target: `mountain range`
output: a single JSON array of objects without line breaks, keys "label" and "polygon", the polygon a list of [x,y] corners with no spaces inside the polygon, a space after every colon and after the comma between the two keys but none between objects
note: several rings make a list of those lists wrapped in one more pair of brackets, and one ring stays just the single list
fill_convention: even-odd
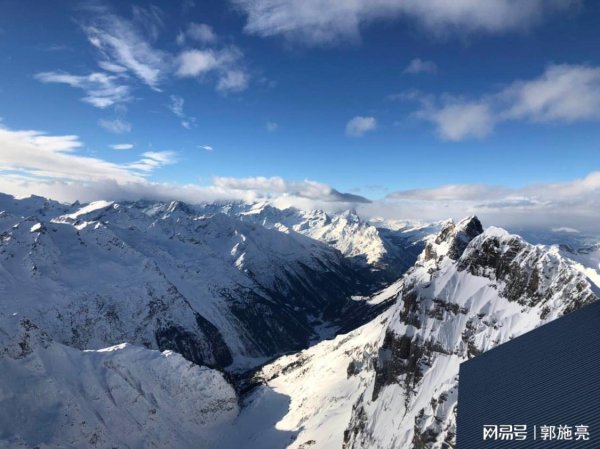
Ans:
[{"label": "mountain range", "polygon": [[450,448],[455,446],[458,365],[463,361],[597,299],[600,246],[597,241],[568,238],[537,245],[499,228],[483,226],[477,217],[434,223],[394,222],[378,219],[364,220],[351,210],[333,214],[318,210],[280,209],[268,203],[223,202],[195,205],[178,202],[136,201],[63,204],[39,197],[21,199],[0,195],[0,447],[13,448],[238,448]]}]

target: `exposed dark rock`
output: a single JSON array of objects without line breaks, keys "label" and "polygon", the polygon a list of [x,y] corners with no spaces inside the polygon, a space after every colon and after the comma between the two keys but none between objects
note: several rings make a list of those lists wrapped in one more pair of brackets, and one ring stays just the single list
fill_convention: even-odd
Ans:
[{"label": "exposed dark rock", "polygon": [[352,417],[343,435],[343,442],[342,449],[351,449],[355,446],[356,438],[362,434],[365,429],[367,419],[367,415],[362,404],[363,402],[363,396],[362,394],[353,406],[352,411]]},{"label": "exposed dark rock", "polygon": [[217,366],[222,367],[228,367],[232,362],[232,356],[219,330],[214,325],[199,314],[196,313],[195,317],[198,326],[206,338],[209,349]]},{"label": "exposed dark rock", "polygon": [[423,349],[418,342],[405,335],[399,336],[388,330],[385,335],[383,343],[378,352],[377,358],[374,362],[375,374],[375,379],[372,397],[372,400],[376,400],[382,388],[388,385],[399,382],[399,377],[405,375],[403,381],[406,386],[413,386],[421,379],[422,375],[419,365],[420,360],[423,354]]}]

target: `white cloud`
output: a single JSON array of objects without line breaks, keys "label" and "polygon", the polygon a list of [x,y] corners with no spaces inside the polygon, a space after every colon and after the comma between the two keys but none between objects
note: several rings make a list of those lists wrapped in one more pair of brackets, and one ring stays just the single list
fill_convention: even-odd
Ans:
[{"label": "white cloud", "polygon": [[118,64],[108,61],[100,60],[102,61],[98,61],[98,63],[99,67],[108,72],[110,72],[120,74],[127,72],[127,68],[124,67]]},{"label": "white cloud", "polygon": [[348,121],[345,129],[346,135],[353,137],[358,137],[363,136],[367,132],[372,131],[376,129],[377,125],[376,119],[373,117],[357,116]]},{"label": "white cloud", "polygon": [[203,150],[211,152],[215,150],[214,149],[212,146],[208,145],[200,145],[199,148],[203,149]]},{"label": "white cloud", "polygon": [[276,131],[278,128],[278,124],[275,122],[270,120],[266,122],[265,127],[266,131],[271,133]]},{"label": "white cloud", "polygon": [[342,40],[358,40],[360,36],[360,28],[373,22],[407,17],[416,21],[429,31],[435,34],[451,32],[462,33],[476,32],[495,33],[527,29],[548,15],[578,6],[581,1],[575,0],[463,0],[458,1],[426,0],[413,1],[399,0],[306,0],[302,1],[290,0],[229,0],[247,15],[246,32],[264,37],[281,35],[290,40],[298,41],[308,45],[337,43]]},{"label": "white cloud", "polygon": [[124,120],[118,119],[108,120],[110,119],[101,119],[98,123],[100,126],[112,133],[119,134],[129,133],[132,129],[132,125]]},{"label": "white cloud", "polygon": [[410,61],[410,62],[403,72],[403,73],[407,74],[434,73],[437,71],[437,66],[434,62],[420,59],[421,58],[416,58]]},{"label": "white cloud", "polygon": [[133,144],[123,143],[121,144],[114,144],[110,145],[110,149],[111,148],[114,150],[121,150],[119,151],[125,150],[129,150],[133,148],[134,146]]},{"label": "white cloud", "polygon": [[177,59],[178,63],[176,75],[183,78],[189,77],[196,78],[214,74],[217,80],[216,89],[221,92],[238,92],[244,90],[248,87],[250,77],[242,63],[244,56],[240,49],[234,46],[230,46],[219,50],[213,49],[197,50],[199,49],[186,50],[180,53]]},{"label": "white cloud", "polygon": [[102,198],[102,194],[111,191],[124,193],[135,192],[141,196],[146,188],[150,191],[160,190],[159,184],[150,183],[147,178],[152,172],[166,165],[176,163],[176,153],[169,151],[150,151],[143,153],[141,158],[125,164],[118,164],[94,157],[78,154],[83,145],[76,135],[55,136],[32,130],[17,131],[0,127],[0,190],[14,195],[24,195],[37,194],[61,200],[72,201],[76,199],[89,200]]},{"label": "white cloud", "polygon": [[[15,131],[0,127],[0,191],[19,196],[36,194],[62,201],[91,201],[101,199],[162,199],[166,200],[179,199],[191,202],[211,201],[218,199],[229,199],[254,200],[277,197],[288,203],[303,200],[326,203],[354,203],[368,201],[361,197],[340,192],[325,184],[309,180],[299,181],[288,181],[278,177],[268,178],[214,178],[212,185],[183,185],[153,182],[148,177],[157,169],[177,162],[177,155],[171,151],[148,151],[143,153],[140,159],[124,164],[117,164],[93,157],[82,156],[76,153],[83,145],[76,135],[53,136],[34,131]],[[213,147],[203,145],[207,150]]]},{"label": "white cloud", "polygon": [[595,171],[582,178],[560,183],[535,184],[519,188],[512,188],[482,184],[464,184],[448,185],[427,189],[419,189],[394,192],[388,195],[384,200],[365,206],[364,213],[389,217],[433,221],[450,217],[459,218],[475,213],[488,224],[516,229],[529,227],[562,228],[566,227],[598,234],[597,224],[600,219],[600,172]]},{"label": "white cloud", "polygon": [[470,200],[477,201],[491,198],[498,199],[513,193],[508,189],[488,186],[484,184],[451,184],[434,188],[405,190],[391,193],[387,196],[388,199],[407,200],[442,201],[459,201]]},{"label": "white cloud", "polygon": [[[200,23],[190,23],[185,32],[180,32],[176,40],[183,46],[188,38],[191,43],[204,45],[204,49],[186,48],[176,54],[156,48],[155,43],[164,27],[162,10],[155,6],[132,6],[132,18],[126,18],[115,14],[107,7],[95,2],[84,2],[79,9],[85,17],[79,23],[89,42],[97,51],[97,63],[101,70],[87,75],[78,75],[57,71],[48,71],[37,74],[36,78],[45,83],[62,83],[85,91],[86,95],[82,100],[100,109],[131,101],[132,84],[138,79],[155,91],[161,91],[160,85],[167,77],[194,78],[209,77],[219,92],[240,92],[248,87],[250,76],[244,64],[242,51],[234,45],[220,45],[220,49],[206,47],[218,43],[217,36],[209,25]],[[191,117],[182,117],[182,127],[193,128],[195,119]]]},{"label": "white cloud", "polygon": [[231,70],[226,70],[219,78],[217,85],[217,90],[224,92],[237,92],[245,90],[247,88],[249,81],[249,76],[245,71],[237,69],[233,69]]},{"label": "white cloud", "polygon": [[504,88],[477,99],[459,98],[446,94],[437,99],[420,93],[401,99],[406,100],[416,99],[422,106],[414,113],[415,117],[432,122],[435,126],[438,134],[444,140],[458,141],[470,138],[482,138],[492,133],[497,124],[506,121],[522,120],[537,123],[570,123],[576,121],[600,121],[600,67],[580,65],[549,65],[542,75],[535,79],[524,81],[516,81]]},{"label": "white cloud", "polygon": [[44,83],[56,83],[65,84],[85,91],[87,95],[81,99],[94,106],[102,109],[116,104],[126,102],[131,100],[130,91],[129,87],[122,83],[123,79],[121,76],[110,75],[101,72],[97,72],[82,76],[69,74],[64,72],[43,72],[35,75],[36,79]]},{"label": "white cloud", "polygon": [[217,37],[213,30],[211,26],[203,23],[189,23],[186,34],[190,38],[204,44],[210,44],[216,41]]},{"label": "white cloud", "polygon": [[229,177],[217,177],[213,178],[213,185],[218,188],[236,191],[252,191],[268,195],[273,194],[288,195],[308,199],[329,202],[348,202],[365,203],[370,201],[363,197],[347,193],[342,193],[325,184],[311,180],[297,181],[289,181],[277,176],[268,178],[260,177],[235,178]]},{"label": "white cloud", "polygon": [[176,37],[176,43],[181,46],[182,46],[185,44],[186,40],[186,36],[185,32],[181,31],[179,31]]},{"label": "white cloud", "polygon": [[171,101],[169,108],[173,113],[179,117],[184,117],[185,115],[183,111],[184,99],[181,97],[175,95],[171,95],[170,97]]},{"label": "white cloud", "polygon": [[425,108],[417,113],[417,117],[433,122],[436,126],[438,134],[443,140],[458,141],[471,137],[482,138],[490,134],[494,127],[495,119],[489,105],[484,102],[470,102],[459,100],[448,100],[442,106],[435,108]]},{"label": "white cloud", "polygon": [[503,100],[509,103],[509,107],[502,113],[502,119],[524,119],[539,122],[590,120],[600,119],[600,67],[569,65],[553,65],[548,67],[542,76],[534,80],[515,82],[500,94]]},{"label": "white cloud", "polygon": [[0,127],[0,166],[5,170],[16,171],[23,175],[27,175],[33,178],[44,178],[83,181],[93,181],[105,179],[110,179],[120,182],[133,181],[139,177],[122,166],[99,159],[79,155],[74,152],[83,145],[77,136],[70,135],[62,136],[51,136],[34,130],[15,131]]},{"label": "white cloud", "polygon": [[196,77],[211,71],[215,69],[218,65],[217,58],[212,50],[188,50],[181,53],[178,58],[179,66],[176,73],[179,77]]}]

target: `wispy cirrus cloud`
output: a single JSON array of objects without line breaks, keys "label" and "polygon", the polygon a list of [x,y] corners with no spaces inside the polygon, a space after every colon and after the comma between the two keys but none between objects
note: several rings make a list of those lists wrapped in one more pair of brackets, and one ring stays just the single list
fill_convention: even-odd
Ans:
[{"label": "wispy cirrus cloud", "polygon": [[157,5],[148,5],[146,6],[132,5],[132,22],[145,32],[145,36],[152,41],[156,41],[158,38],[161,31],[165,28],[163,11]]},{"label": "wispy cirrus cloud", "polygon": [[170,95],[170,103],[168,107],[175,115],[181,119],[181,124],[183,128],[190,129],[195,126],[196,118],[188,115],[184,112],[184,105],[185,101],[184,98],[176,95]]},{"label": "wispy cirrus cloud", "polygon": [[169,71],[171,57],[168,53],[158,49],[152,45],[152,40],[156,38],[162,26],[160,9],[152,6],[145,8],[136,6],[132,9],[133,19],[129,20],[112,13],[106,8],[93,8],[81,24],[82,28],[91,44],[97,49],[100,55],[100,63],[104,68],[111,67],[118,70],[124,69],[135,76],[151,88],[158,90],[159,83]]},{"label": "wispy cirrus cloud", "polygon": [[[116,14],[110,7],[98,2],[86,2],[78,7],[78,23],[91,45],[97,50],[96,55],[99,70],[86,74],[74,74],[64,71],[47,71],[36,74],[35,78],[41,82],[67,85],[85,92],[82,101],[102,109],[117,107],[133,100],[132,90],[139,88],[140,83],[158,92],[162,91],[164,82],[170,78],[193,78],[213,85],[216,91],[226,94],[244,91],[250,84],[250,75],[245,65],[243,52],[235,45],[223,44],[209,24],[190,22],[178,41],[184,48],[174,51],[157,48],[157,41],[161,33],[165,31],[164,14],[161,9],[153,5],[142,6],[133,5],[127,17]],[[183,111],[184,98],[171,94],[169,108],[180,119],[183,127],[189,129],[194,127],[196,119]],[[132,125],[122,117],[115,119],[101,119],[99,125],[110,132],[120,134],[130,132]]]},{"label": "wispy cirrus cloud", "polygon": [[148,151],[143,153],[141,159],[132,163],[126,165],[127,168],[143,172],[147,175],[160,167],[177,163],[176,153],[172,151]]},{"label": "wispy cirrus cloud", "polygon": [[413,116],[433,123],[438,134],[443,140],[458,141],[470,138],[483,138],[491,134],[499,123],[510,121],[523,121],[533,123],[570,123],[578,121],[600,121],[600,66],[555,64],[548,66],[539,77],[529,80],[518,80],[501,89],[478,98],[471,98],[446,94],[437,97],[412,91],[405,95],[396,95],[393,99],[408,100],[416,100],[421,105]]},{"label": "wispy cirrus cloud", "polygon": [[309,45],[335,44],[341,41],[359,41],[361,27],[377,21],[409,18],[420,24],[426,31],[437,35],[451,33],[465,34],[478,32],[495,34],[528,29],[541,21],[544,17],[578,7],[582,3],[578,0],[472,0],[450,1],[428,0],[411,1],[395,0],[306,0],[301,2],[294,0],[229,0],[247,16],[246,32],[264,37],[275,36],[282,36],[289,40]]},{"label": "wispy cirrus cloud", "polygon": [[65,72],[42,72],[35,75],[36,79],[44,83],[53,83],[64,84],[85,91],[85,95],[81,100],[85,102],[102,109],[121,103],[127,102],[131,100],[130,89],[122,75],[112,75],[101,72],[95,72],[88,75],[75,75]]}]

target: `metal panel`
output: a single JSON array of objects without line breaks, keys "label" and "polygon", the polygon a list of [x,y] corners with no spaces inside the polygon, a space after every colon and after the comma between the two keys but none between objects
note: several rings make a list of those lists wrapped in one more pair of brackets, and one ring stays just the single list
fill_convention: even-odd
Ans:
[{"label": "metal panel", "polygon": [[[567,315],[461,364],[460,371],[457,426],[457,449],[567,448],[583,449],[600,447],[600,301]],[[527,425],[527,436],[525,440],[483,439],[484,425]],[[550,426],[570,426],[572,431],[572,440],[554,438],[544,440],[541,432],[551,430]],[[588,425],[589,440],[576,439],[575,432],[580,425]],[[579,429],[582,436],[585,429]],[[563,438],[569,432],[562,432]]]}]

